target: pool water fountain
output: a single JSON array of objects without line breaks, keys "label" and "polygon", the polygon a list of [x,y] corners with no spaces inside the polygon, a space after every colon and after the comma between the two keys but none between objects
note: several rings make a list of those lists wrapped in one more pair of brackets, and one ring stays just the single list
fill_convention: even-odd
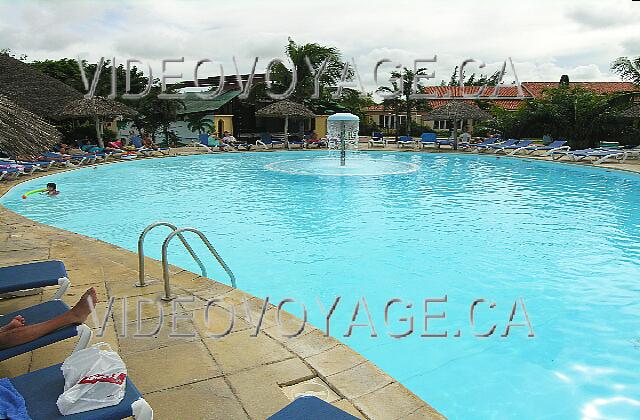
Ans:
[{"label": "pool water fountain", "polygon": [[356,153],[351,154],[347,164],[347,150],[357,151],[359,140],[359,117],[349,113],[337,113],[328,117],[327,124],[327,135],[329,151],[339,151],[339,159],[335,158],[331,152],[329,156],[278,161],[266,165],[265,169],[295,175],[336,176],[374,176],[411,173],[418,170],[419,166],[415,164],[398,160],[390,160],[384,156],[380,158],[370,155],[360,156]]}]

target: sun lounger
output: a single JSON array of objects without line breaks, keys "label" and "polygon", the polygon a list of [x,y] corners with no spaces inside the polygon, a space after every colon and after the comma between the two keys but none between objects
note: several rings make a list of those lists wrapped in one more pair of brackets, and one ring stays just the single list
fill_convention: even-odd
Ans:
[{"label": "sun lounger", "polygon": [[268,418],[267,420],[358,420],[356,417],[314,396],[302,396],[297,398],[291,403],[279,411]]},{"label": "sun lounger", "polygon": [[486,148],[483,150],[490,150],[494,153],[503,149],[503,148],[512,146],[518,143],[520,141],[517,139],[509,139],[509,140],[499,143],[492,144],[490,145]]},{"label": "sun lounger", "polygon": [[552,154],[552,160],[559,160],[563,157],[568,157],[572,159],[572,161],[578,161],[587,160],[596,165],[603,163],[608,160],[613,159],[622,162],[626,159],[627,155],[623,149],[581,149],[583,150],[567,151],[557,151]]},{"label": "sun lounger", "polygon": [[22,171],[16,168],[1,168],[0,166],[0,180],[7,179],[16,179],[22,172]]},{"label": "sun lounger", "polygon": [[449,138],[445,139],[446,138],[436,139],[436,144],[438,148],[442,146],[443,145],[453,146],[453,140]]},{"label": "sun lounger", "polygon": [[496,143],[499,140],[496,138],[489,138],[480,143],[474,144],[461,144],[460,146],[466,150],[474,151],[478,151],[482,148],[486,148]]},{"label": "sun lounger", "polygon": [[49,260],[24,264],[0,267],[0,294],[14,292],[24,290],[58,285],[59,289],[51,299],[60,299],[70,285],[64,265],[60,260]]},{"label": "sun lounger", "polygon": [[530,146],[533,142],[532,140],[520,140],[513,144],[500,146],[496,146],[496,148],[492,151],[497,154],[501,152],[507,153],[505,152],[510,151],[509,155],[512,155],[514,151]]},{"label": "sun lounger", "polygon": [[262,146],[266,149],[268,149],[269,145],[273,150],[274,147],[279,145],[284,147],[284,142],[279,140],[274,139],[269,133],[262,133],[260,139],[256,141],[256,145],[258,145]]},{"label": "sun lounger", "polygon": [[411,147],[415,146],[416,143],[415,142],[410,136],[400,136],[398,140],[398,147],[410,146]]},{"label": "sun lounger", "polygon": [[529,145],[524,147],[520,147],[509,154],[514,155],[518,153],[523,151],[530,155],[536,152],[544,152],[541,156],[547,156],[551,155],[554,151],[566,150],[566,151],[570,150],[570,146],[566,146],[567,140],[557,140],[552,142],[545,146],[541,146]]},{"label": "sun lounger", "polygon": [[291,149],[291,145],[298,145],[300,149],[304,148],[305,142],[301,140],[288,140],[286,144],[287,148],[288,149],[290,150]]},{"label": "sun lounger", "polygon": [[[0,361],[64,340],[78,335],[79,339],[74,351],[85,348],[88,344],[92,336],[92,330],[87,326],[83,324],[76,326],[67,326],[37,339],[20,345],[0,350]],[[68,306],[60,300],[51,300],[46,302],[42,303],[7,314],[0,317],[0,326],[7,325],[15,316],[22,315],[28,324],[34,324],[46,321],[63,314],[69,310]]]},{"label": "sun lounger", "polygon": [[103,420],[124,419],[132,416],[137,420],[153,420],[153,411],[131,380],[127,376],[124,399],[117,405],[111,406],[85,412],[63,416],[59,411],[56,403],[59,396],[63,393],[65,380],[61,370],[61,363],[8,379],[16,390],[25,400],[28,415],[34,420]]},{"label": "sun lounger", "polygon": [[373,132],[371,136],[371,139],[367,142],[370,147],[380,146],[385,147],[387,143],[386,142],[382,133],[378,132]]},{"label": "sun lounger", "polygon": [[431,145],[436,146],[437,140],[436,133],[422,133],[419,141],[418,142],[421,148],[425,148],[426,146]]}]

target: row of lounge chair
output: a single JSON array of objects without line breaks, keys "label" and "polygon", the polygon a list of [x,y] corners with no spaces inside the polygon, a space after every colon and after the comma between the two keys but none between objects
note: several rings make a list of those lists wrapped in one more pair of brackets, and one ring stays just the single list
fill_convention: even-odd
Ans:
[{"label": "row of lounge chair", "polygon": [[[85,412],[64,416],[58,411],[57,400],[64,390],[65,382],[60,363],[8,379],[24,400],[28,416],[34,420],[112,420],[133,417],[137,420],[153,420],[153,411],[131,379],[127,378],[124,397],[119,404]],[[16,316],[21,315],[32,324],[43,322],[67,312],[70,308],[60,300],[67,290],[70,284],[64,262],[57,260],[50,260],[4,267],[0,267],[0,295],[4,298],[13,294],[50,286],[59,286],[51,300],[0,316],[0,326],[4,326]],[[301,396],[268,419],[274,420],[355,420],[355,417],[314,396]],[[92,329],[85,324],[77,326],[70,326],[62,328],[28,343],[0,350],[0,362],[8,359],[58,342],[70,338],[79,337],[73,352],[86,348],[89,344],[92,337]]]},{"label": "row of lounge chair", "polygon": [[73,154],[64,154],[57,152],[47,152],[43,153],[34,160],[20,160],[0,159],[0,180],[7,179],[15,179],[20,176],[29,175],[39,171],[47,171],[56,167],[75,167],[103,162],[113,159],[129,160],[141,157],[151,156],[154,153],[158,152],[163,154],[167,153],[168,149],[149,149],[141,147],[134,150],[111,150],[91,153]]},{"label": "row of lounge chair", "polygon": [[[517,154],[548,156],[555,160],[566,158],[576,161],[587,160],[594,164],[599,164],[612,160],[624,163],[627,159],[640,158],[640,145],[632,149],[610,148],[585,149],[572,151],[565,140],[556,140],[546,145],[535,145],[532,140],[523,140],[513,139],[503,140],[498,137],[491,137],[480,143],[471,143],[461,142],[457,144],[461,150],[481,153],[486,152],[498,154],[519,155]],[[428,146],[440,147],[444,145],[453,146],[453,141],[449,139],[438,139],[435,133],[423,133],[418,140],[408,136],[400,136],[397,141],[393,139],[385,139],[381,133],[373,133],[368,143],[370,147],[379,146],[386,146],[397,142],[398,148],[407,147],[416,147],[424,148]]]}]

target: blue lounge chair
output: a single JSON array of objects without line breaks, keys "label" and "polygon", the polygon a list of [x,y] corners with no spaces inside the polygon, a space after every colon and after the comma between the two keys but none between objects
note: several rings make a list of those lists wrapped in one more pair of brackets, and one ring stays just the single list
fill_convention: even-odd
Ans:
[{"label": "blue lounge chair", "polygon": [[131,144],[135,147],[137,152],[143,153],[146,156],[150,156],[153,152],[157,151],[163,154],[168,153],[169,149],[167,148],[163,148],[159,147],[156,149],[144,147],[141,137],[136,135],[131,137]]},{"label": "blue lounge chair", "polygon": [[420,139],[417,143],[422,147],[420,148],[424,148],[428,145],[431,145],[436,146],[437,144],[437,138],[436,133],[422,133]]},{"label": "blue lounge chair", "polygon": [[[74,351],[86,348],[92,336],[92,330],[87,326],[82,324],[77,326],[70,326],[64,327],[30,342],[16,346],[0,350],[0,361],[64,340],[78,335],[79,339]],[[63,314],[69,310],[69,307],[63,302],[59,300],[52,300],[42,303],[7,314],[0,317],[0,326],[7,325],[15,316],[22,315],[28,324],[34,324],[46,321]]]},{"label": "blue lounge chair", "polygon": [[0,167],[0,180],[5,179],[16,179],[22,172],[20,169],[8,167],[6,168]]},{"label": "blue lounge chair", "polygon": [[300,396],[281,410],[269,417],[267,420],[357,420],[358,418],[314,396]]},{"label": "blue lounge chair", "polygon": [[292,145],[296,145],[299,146],[300,149],[303,149],[305,145],[305,142],[302,140],[291,140],[287,139],[286,145],[287,149],[289,149],[290,150]]},{"label": "blue lounge chair", "polygon": [[569,151],[571,146],[566,146],[567,140],[557,140],[552,142],[545,146],[537,146],[533,145],[521,147],[510,153],[514,155],[521,151],[524,151],[528,154],[532,154],[536,152],[544,152],[541,156],[548,156],[552,154],[556,151],[563,150]]},{"label": "blue lounge chair", "polygon": [[498,150],[502,149],[503,147],[510,146],[517,144],[520,141],[517,139],[509,139],[509,140],[499,143],[492,144],[482,150],[490,150],[495,153]]},{"label": "blue lounge chair", "polygon": [[370,147],[380,146],[385,147],[387,144],[382,133],[378,132],[373,132],[371,136],[371,139],[367,142]]},{"label": "blue lounge chair", "polygon": [[623,149],[585,149],[581,150],[562,152],[557,152],[552,156],[555,161],[557,156],[558,161],[561,157],[568,156],[574,161],[588,160],[595,165],[603,163],[608,160],[613,159],[619,162],[624,162],[628,156]]},{"label": "blue lounge chair", "polygon": [[59,289],[54,295],[52,299],[60,299],[66,291],[70,284],[64,264],[58,260],[50,260],[4,267],[0,267],[0,294],[1,294],[42,287],[59,285]]},{"label": "blue lounge chair", "polygon": [[501,152],[512,151],[508,154],[512,155],[514,151],[518,150],[522,148],[530,146],[533,142],[532,140],[521,140],[519,141],[518,141],[514,144],[501,146],[494,149],[494,153],[499,153]]},{"label": "blue lounge chair", "polygon": [[153,420],[153,412],[150,406],[142,397],[140,392],[128,377],[126,381],[125,396],[119,404],[85,412],[63,416],[59,411],[56,403],[59,396],[63,393],[65,380],[61,370],[61,364],[51,366],[9,379],[9,380],[18,393],[24,398],[28,415],[34,420],[103,420],[124,419],[132,416],[137,420]]},{"label": "blue lounge chair", "polygon": [[284,142],[279,140],[273,139],[273,138],[270,133],[261,133],[260,137],[261,138],[255,142],[257,143],[255,144],[263,146],[267,150],[269,146],[273,149],[274,147],[279,145],[284,146]]},{"label": "blue lounge chair", "polygon": [[475,151],[479,151],[479,149],[483,149],[488,147],[494,144],[498,141],[498,138],[493,137],[487,139],[480,143],[474,144],[461,144],[460,146],[464,148],[466,150]]},{"label": "blue lounge chair", "polygon": [[411,147],[415,146],[415,141],[409,136],[400,136],[398,140],[398,147],[410,146]]},{"label": "blue lounge chair", "polygon": [[438,148],[443,145],[453,146],[453,140],[450,138],[445,138],[447,139],[442,138],[441,139],[437,139],[435,143]]}]

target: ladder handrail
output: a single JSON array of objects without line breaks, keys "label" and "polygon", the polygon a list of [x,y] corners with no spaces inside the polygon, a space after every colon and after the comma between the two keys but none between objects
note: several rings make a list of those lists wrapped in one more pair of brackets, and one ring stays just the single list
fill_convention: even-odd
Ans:
[{"label": "ladder handrail", "polygon": [[236,289],[236,279],[233,273],[204,234],[198,229],[191,227],[184,227],[176,230],[168,235],[164,241],[162,247],[162,257],[163,275],[165,295],[161,298],[166,301],[172,300],[170,286],[169,266],[167,252],[170,241],[176,236],[180,236],[184,232],[191,232],[195,234],[199,237],[226,272],[230,279],[232,287]]},{"label": "ladder handrail", "polygon": [[[139,282],[136,286],[142,287],[146,286],[145,281],[144,245],[144,240],[148,232],[159,226],[166,226],[173,230],[173,232],[178,230],[177,226],[169,222],[163,221],[157,221],[147,226],[142,232],[139,237],[138,242],[139,270]],[[199,266],[203,277],[207,277],[207,272],[205,266],[188,243],[182,234],[178,234],[179,238],[189,253]]]}]

